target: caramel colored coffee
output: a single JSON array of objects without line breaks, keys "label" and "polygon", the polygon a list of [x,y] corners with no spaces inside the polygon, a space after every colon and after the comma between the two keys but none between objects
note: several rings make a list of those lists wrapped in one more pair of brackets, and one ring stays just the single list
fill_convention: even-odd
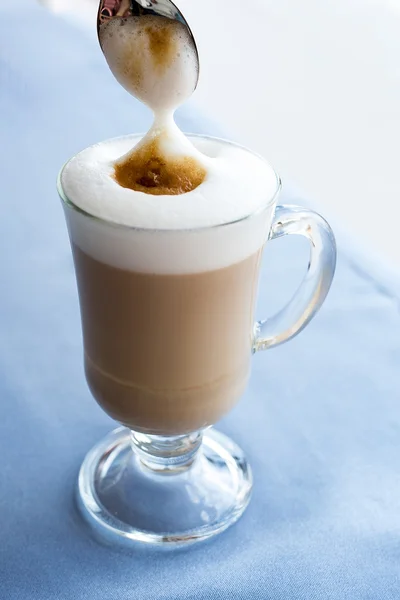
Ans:
[{"label": "caramel colored coffee", "polygon": [[79,291],[84,340],[86,377],[91,390],[97,401],[110,416],[132,429],[153,434],[176,435],[194,431],[213,424],[232,408],[243,392],[248,378],[251,353],[253,316],[261,250],[241,262],[218,270],[183,275],[145,274],[115,268],[92,258],[73,243],[73,251]]},{"label": "caramel colored coffee", "polygon": [[164,133],[141,145],[115,164],[114,177],[121,187],[128,188],[133,190],[155,195],[172,195],[183,194],[193,190],[202,183],[206,175],[206,170],[195,158],[187,156],[171,156],[166,158],[161,150],[160,143]]}]

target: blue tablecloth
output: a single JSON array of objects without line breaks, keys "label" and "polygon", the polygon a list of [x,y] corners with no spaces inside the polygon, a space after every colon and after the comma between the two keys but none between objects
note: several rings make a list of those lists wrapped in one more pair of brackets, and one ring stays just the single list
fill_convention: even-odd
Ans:
[{"label": "blue tablecloth", "polygon": [[[255,481],[252,503],[238,524],[211,542],[183,551],[163,553],[145,549],[131,553],[100,545],[91,538],[74,509],[73,492],[79,466],[88,448],[114,426],[91,398],[84,380],[78,303],[72,261],[63,215],[55,190],[56,171],[68,157],[90,143],[114,135],[146,129],[151,117],[113,81],[95,42],[74,27],[27,0],[19,0],[9,7],[3,6],[0,23],[1,205],[0,232],[0,383],[1,405],[0,434],[0,599],[5,600],[248,599],[385,600],[399,598],[400,522],[400,331],[398,283],[371,273],[367,259],[360,260],[340,242],[337,278],[325,306],[307,330],[289,345],[255,356],[251,383],[240,405],[219,425],[245,449],[253,466]],[[259,304],[259,315],[270,314],[293,290],[304,271],[308,249],[302,240],[287,238],[269,245],[265,254]],[[215,125],[182,109],[178,120],[183,129],[217,133]]]}]

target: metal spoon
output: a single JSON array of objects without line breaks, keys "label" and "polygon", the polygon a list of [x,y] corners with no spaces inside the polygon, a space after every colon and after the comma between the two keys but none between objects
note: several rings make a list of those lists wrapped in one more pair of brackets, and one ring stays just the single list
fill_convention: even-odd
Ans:
[{"label": "metal spoon", "polygon": [[[171,0],[100,0],[97,21],[97,31],[100,45],[102,48],[100,32],[100,27],[111,20],[116,18],[121,19],[121,18],[138,17],[148,15],[160,16],[179,21],[187,27],[196,56],[198,68],[197,73],[199,74],[199,55],[193,34],[186,20],[183,15]],[[195,87],[197,86],[199,75],[198,74]]]}]

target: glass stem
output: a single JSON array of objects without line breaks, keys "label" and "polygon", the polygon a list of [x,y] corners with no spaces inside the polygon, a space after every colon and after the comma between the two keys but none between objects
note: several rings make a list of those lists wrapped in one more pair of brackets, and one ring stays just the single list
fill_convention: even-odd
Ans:
[{"label": "glass stem", "polygon": [[131,429],[131,444],[133,450],[143,464],[150,469],[158,473],[169,474],[175,474],[186,470],[191,466],[202,443],[202,431],[199,431],[184,435],[174,436],[168,436],[152,435],[136,432]]}]

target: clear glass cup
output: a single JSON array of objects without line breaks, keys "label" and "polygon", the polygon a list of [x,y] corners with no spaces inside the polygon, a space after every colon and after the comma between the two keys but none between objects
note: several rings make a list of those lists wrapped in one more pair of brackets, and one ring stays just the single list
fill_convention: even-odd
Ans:
[{"label": "clear glass cup", "polygon": [[[146,542],[165,546],[190,543],[208,538],[225,529],[239,518],[249,502],[252,486],[251,470],[242,451],[234,442],[211,426],[233,407],[244,391],[249,376],[252,353],[287,342],[304,328],[320,308],[330,288],[336,265],[336,246],[332,230],[320,215],[302,207],[276,205],[281,185],[277,175],[275,190],[261,208],[237,221],[219,226],[177,230],[150,230],[117,225],[84,212],[63,192],[61,171],[58,182],[73,251],[82,318],[86,377],[93,396],[104,410],[123,425],[112,432],[90,450],[83,462],[78,479],[78,501],[83,514],[93,527],[107,537],[129,543]],[[266,242],[288,234],[302,235],[310,241],[310,258],[307,273],[291,301],[275,317],[253,324],[261,254]],[[231,142],[208,137],[190,135],[192,142],[201,146],[202,141],[227,144]],[[132,144],[140,136],[131,136]]]}]

